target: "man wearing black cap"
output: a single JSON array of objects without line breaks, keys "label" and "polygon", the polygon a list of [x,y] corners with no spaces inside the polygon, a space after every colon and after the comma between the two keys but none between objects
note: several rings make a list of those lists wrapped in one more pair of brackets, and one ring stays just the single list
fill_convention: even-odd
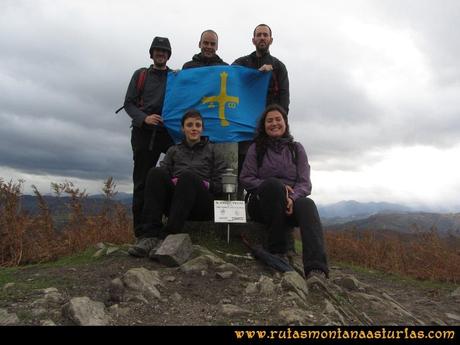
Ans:
[{"label": "man wearing black cap", "polygon": [[125,110],[132,119],[132,127],[131,142],[133,153],[134,166],[133,175],[133,201],[132,206],[134,230],[137,240],[136,244],[129,249],[130,254],[136,256],[142,256],[150,251],[155,243],[151,235],[143,229],[141,217],[144,200],[145,181],[149,170],[157,164],[160,154],[165,152],[174,143],[163,125],[162,110],[166,86],[167,74],[170,70],[166,64],[172,53],[171,46],[168,38],[160,37],[155,37],[149,50],[150,57],[154,63],[148,68],[141,68],[135,71],[131,79],[126,95],[124,105]]}]

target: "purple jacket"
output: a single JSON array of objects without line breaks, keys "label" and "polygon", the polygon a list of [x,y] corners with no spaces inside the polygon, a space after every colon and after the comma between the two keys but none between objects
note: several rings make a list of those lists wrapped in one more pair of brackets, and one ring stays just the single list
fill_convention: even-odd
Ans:
[{"label": "purple jacket", "polygon": [[276,140],[273,145],[269,146],[263,159],[261,167],[257,167],[256,146],[254,143],[249,147],[242,169],[240,176],[240,183],[246,190],[251,191],[256,190],[264,180],[273,177],[280,179],[284,184],[292,187],[294,191],[290,196],[293,200],[310,195],[312,186],[310,179],[310,167],[304,147],[300,143],[295,142],[297,150],[297,168],[293,161],[293,157],[286,141]]}]

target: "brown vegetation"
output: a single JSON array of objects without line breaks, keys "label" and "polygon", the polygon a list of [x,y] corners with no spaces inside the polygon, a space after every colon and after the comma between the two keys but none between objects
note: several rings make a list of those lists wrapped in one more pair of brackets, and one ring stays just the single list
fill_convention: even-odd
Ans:
[{"label": "brown vegetation", "polygon": [[23,181],[6,183],[0,178],[0,266],[14,266],[29,263],[45,262],[64,256],[79,252],[99,242],[124,243],[133,241],[131,220],[125,208],[120,204],[111,202],[115,193],[115,185],[112,178],[108,178],[103,187],[106,203],[99,213],[87,216],[83,211],[83,201],[88,196],[85,191],[81,191],[70,182],[66,182],[59,184],[53,183],[52,188],[57,196],[65,195],[70,196],[65,224],[58,232],[47,203],[34,185],[32,188],[37,199],[40,212],[34,216],[21,209],[20,197]]},{"label": "brown vegetation", "polygon": [[411,234],[405,234],[377,231],[356,231],[352,230],[340,231],[327,231],[325,235],[329,255],[332,260],[349,263],[370,268],[425,280],[435,280],[456,283],[460,283],[460,238],[452,235],[442,236],[434,229],[429,232],[421,232],[416,230]]},{"label": "brown vegetation", "polygon": [[[117,244],[133,242],[132,220],[125,207],[113,201],[116,187],[111,177],[104,183],[103,190],[106,201],[102,209],[93,215],[84,214],[83,203],[88,195],[69,182],[51,185],[57,197],[64,195],[70,197],[64,219],[59,219],[59,228],[45,200],[34,185],[33,190],[38,202],[39,213],[32,215],[22,209],[20,200],[23,181],[6,183],[0,177],[0,267],[50,261],[68,255],[79,252],[99,242],[109,242]],[[434,229],[427,233],[416,231],[411,235],[397,233],[374,231],[327,231],[325,235],[328,253],[331,260],[353,264],[383,271],[396,273],[421,279],[429,279],[456,283],[460,282],[460,238],[456,236],[440,236]]]}]

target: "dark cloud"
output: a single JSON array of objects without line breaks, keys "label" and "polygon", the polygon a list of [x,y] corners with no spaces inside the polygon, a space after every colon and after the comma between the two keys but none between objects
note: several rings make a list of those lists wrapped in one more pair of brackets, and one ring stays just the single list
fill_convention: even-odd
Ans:
[{"label": "dark cloud", "polygon": [[[255,25],[264,21],[272,27],[275,39],[271,52],[287,65],[291,84],[291,102],[290,123],[297,140],[303,142],[316,168],[325,171],[356,171],[381,159],[377,152],[399,146],[423,145],[447,148],[457,145],[459,136],[460,44],[456,37],[460,5],[459,1],[427,1],[344,2],[338,1],[321,5],[295,1],[277,10],[259,13],[257,4],[245,4],[246,10],[241,13],[240,6],[226,8],[216,3],[202,7],[204,12],[220,15],[204,16],[177,3],[166,4],[163,13],[152,22],[149,10],[154,11],[155,5],[145,0],[145,10],[140,13],[137,7],[123,2],[86,2],[4,1],[0,5],[0,165],[27,173],[102,180],[111,175],[124,182],[130,180],[132,165],[130,142],[130,119],[123,111],[116,116],[113,111],[122,105],[128,83],[134,70],[150,63],[147,51],[154,35],[169,36],[173,47],[173,55],[169,65],[176,69],[198,52],[198,36],[204,29],[213,28],[220,34],[219,55],[230,64],[236,57],[252,52],[251,36]],[[378,50],[373,50],[351,39],[344,32],[343,26],[354,19],[394,31],[409,32],[422,57],[426,82],[415,78],[384,96],[370,90],[365,67],[374,65],[383,69],[371,72],[399,76],[387,64],[393,63]]]}]

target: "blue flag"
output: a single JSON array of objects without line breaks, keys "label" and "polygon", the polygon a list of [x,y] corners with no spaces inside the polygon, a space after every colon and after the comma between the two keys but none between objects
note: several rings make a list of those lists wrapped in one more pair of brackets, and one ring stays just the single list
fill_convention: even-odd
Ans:
[{"label": "blue flag", "polygon": [[181,130],[181,119],[187,110],[196,109],[202,114],[204,121],[204,128],[203,135],[208,136],[211,141],[218,142],[237,142],[253,139],[258,119],[265,108],[267,92],[271,74],[253,69],[240,66],[213,66],[187,69],[177,72],[168,73],[166,91],[162,114],[166,128],[176,143],[184,139]]}]

